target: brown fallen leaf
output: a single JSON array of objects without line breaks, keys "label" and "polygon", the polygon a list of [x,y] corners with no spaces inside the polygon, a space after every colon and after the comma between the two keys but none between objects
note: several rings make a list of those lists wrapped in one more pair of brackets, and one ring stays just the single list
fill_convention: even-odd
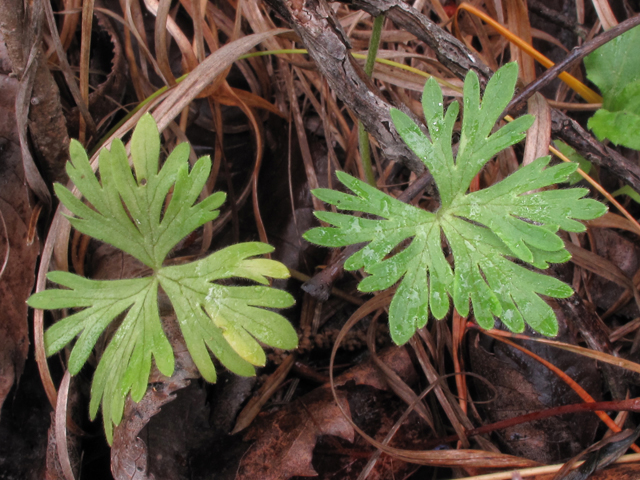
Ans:
[{"label": "brown fallen leaf", "polygon": [[0,41],[0,123],[0,284],[0,377],[0,408],[15,382],[17,383],[23,370],[29,347],[29,333],[26,300],[33,288],[35,267],[39,248],[37,240],[27,246],[28,227],[31,216],[30,193],[25,183],[17,129],[15,121],[15,100],[18,88],[18,80],[9,76],[11,69],[6,53],[4,43]]},{"label": "brown fallen leaf", "polygon": [[[287,407],[264,419],[259,427],[253,428],[245,438],[245,440],[257,439],[243,458],[238,469],[237,480],[249,479],[274,480],[286,479],[295,476],[318,476],[312,465],[313,451],[320,436],[329,435],[340,437],[350,442],[354,441],[354,431],[351,425],[344,417],[335,402],[329,388],[324,387],[315,390],[293,402]],[[344,409],[349,412],[349,406],[344,394],[338,391],[338,397]]]},{"label": "brown fallen leaf", "polygon": [[[491,422],[500,421],[537,410],[573,403],[579,400],[576,394],[554,374],[535,360],[512,348],[481,336],[471,340],[469,348],[470,370],[486,378],[495,388],[495,393],[482,382],[474,382],[479,394],[479,400],[487,400],[495,396],[494,401],[478,407]],[[593,415],[567,415],[513,426],[496,433],[503,446],[504,452],[548,464],[563,461],[578,453],[592,443],[598,424],[598,419]],[[600,398],[602,394],[601,380],[595,362],[584,359],[578,362],[573,354],[540,347],[528,341],[526,347],[566,372],[595,398]],[[571,319],[559,317],[560,322],[566,319],[566,323],[560,323],[560,333],[558,338],[567,343],[576,344],[575,336],[567,325]]]}]

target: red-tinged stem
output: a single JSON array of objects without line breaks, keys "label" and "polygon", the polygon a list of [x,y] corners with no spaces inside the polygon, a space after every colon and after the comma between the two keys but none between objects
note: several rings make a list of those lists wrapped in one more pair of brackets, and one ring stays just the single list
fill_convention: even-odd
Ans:
[{"label": "red-tinged stem", "polygon": [[[640,397],[638,398],[615,401],[609,401],[590,403],[586,402],[555,407],[523,415],[486,425],[466,432],[468,437],[489,433],[524,423],[570,413],[574,413],[596,411],[629,411],[640,412]],[[452,435],[429,441],[424,448],[433,448],[439,445],[455,442],[460,438],[456,435]]]}]

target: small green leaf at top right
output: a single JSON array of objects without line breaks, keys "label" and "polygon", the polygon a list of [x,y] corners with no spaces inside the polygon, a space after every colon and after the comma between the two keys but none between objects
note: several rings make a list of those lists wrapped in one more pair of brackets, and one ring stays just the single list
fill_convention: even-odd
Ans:
[{"label": "small green leaf at top right", "polygon": [[616,145],[620,145],[640,151],[640,26],[637,26],[612,40],[588,55],[584,60],[588,79],[598,86],[603,96],[603,106],[588,120],[588,126],[595,134],[600,141],[608,139]]}]

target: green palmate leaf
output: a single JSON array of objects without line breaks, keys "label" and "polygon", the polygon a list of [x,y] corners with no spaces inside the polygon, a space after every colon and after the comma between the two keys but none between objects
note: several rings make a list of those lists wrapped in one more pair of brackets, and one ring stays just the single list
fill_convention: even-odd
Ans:
[{"label": "green palmate leaf", "polygon": [[[102,184],[98,181],[92,170],[83,147],[73,139],[70,146],[71,161],[67,165],[67,174],[94,209],[90,208],[59,183],[55,185],[56,194],[64,204],[76,217],[69,217],[70,222],[79,231],[113,245],[135,257],[151,268],[159,268],[170,250],[183,238],[197,228],[220,215],[218,209],[225,199],[225,194],[219,192],[194,205],[206,182],[211,165],[210,157],[201,157],[189,173],[188,157],[190,148],[188,143],[179,144],[167,159],[162,169],[158,172],[160,141],[155,123],[150,114],[142,117],[133,135],[131,151],[136,177],[131,173],[124,144],[118,139],[114,140],[111,150],[104,149],[100,152],[99,165]],[[173,187],[171,200],[163,215],[164,200]]]},{"label": "green palmate leaf", "polygon": [[[323,189],[312,191],[316,197],[341,209],[360,212],[380,217],[375,219],[330,212],[316,212],[317,218],[333,226],[316,228],[305,233],[305,238],[316,244],[333,247],[368,242],[366,246],[346,260],[345,269],[352,270],[363,268],[369,275],[358,285],[361,291],[369,292],[381,290],[400,282],[390,307],[389,317],[392,339],[399,344],[405,343],[417,329],[425,325],[430,312],[437,319],[444,318],[450,307],[450,297],[459,314],[467,316],[472,305],[476,319],[483,328],[492,328],[496,316],[514,331],[522,331],[526,322],[535,330],[551,336],[557,334],[557,321],[552,310],[539,296],[562,298],[572,295],[572,289],[555,278],[533,271],[511,260],[516,259],[542,269],[553,263],[568,261],[570,256],[557,232],[559,228],[576,232],[585,230],[579,220],[594,219],[605,212],[605,206],[594,200],[584,199],[587,189],[537,190],[565,181],[577,168],[576,163],[547,167],[551,157],[540,158],[490,188],[467,194],[471,180],[496,153],[521,140],[533,120],[530,116],[522,117],[492,133],[495,122],[512,97],[517,74],[517,65],[509,64],[497,71],[488,84],[481,104],[477,76],[471,71],[464,84],[464,114],[458,154],[453,156],[452,135],[459,108],[455,101],[444,113],[442,92],[434,80],[429,80],[425,86],[422,102],[430,139],[407,115],[392,109],[392,118],[403,139],[423,161],[433,175],[441,197],[441,208],[434,213],[403,203],[351,176],[338,171],[338,178],[354,195]],[[443,235],[451,250],[454,268],[448,262],[442,247]],[[409,242],[399,253],[394,250],[399,244]]]},{"label": "green palmate leaf", "polygon": [[268,284],[267,276],[274,278],[288,278],[288,269],[279,262],[262,258],[252,259],[248,257],[272,252],[273,248],[263,243],[243,243],[226,248],[194,263],[163,268],[159,274],[159,281],[174,306],[185,340],[195,362],[205,379],[212,382],[216,380],[215,370],[206,349],[205,344],[227,368],[240,375],[253,375],[253,365],[265,365],[265,355],[257,340],[278,348],[289,349],[297,347],[297,335],[285,318],[274,312],[255,307],[282,308],[292,306],[294,301],[290,294],[264,286],[228,286],[212,283],[217,280],[235,277],[247,278],[264,285]]},{"label": "green palmate leaf", "polygon": [[596,50],[584,59],[588,78],[598,86],[603,96],[603,106],[589,119],[588,126],[600,140],[607,139],[611,140],[614,144],[640,150],[640,48],[640,26],[637,26],[612,40]]},{"label": "green palmate leaf", "polygon": [[[133,134],[131,151],[135,177],[132,173],[122,141],[115,140],[110,151],[102,149],[99,161],[101,181],[93,173],[84,149],[75,140],[70,147],[72,162],[66,166],[70,177],[91,206],[87,206],[62,185],[56,185],[56,192],[63,203],[75,216],[68,219],[77,230],[118,247],[152,268],[153,275],[145,278],[104,281],[94,281],[66,272],[51,272],[47,278],[67,289],[50,289],[33,295],[28,302],[31,307],[44,309],[83,308],[53,325],[45,334],[46,355],[52,355],[77,338],[69,359],[69,371],[78,374],[99,338],[115,318],[123,317],[101,358],[95,373],[91,394],[90,415],[94,418],[101,404],[107,438],[111,443],[114,425],[120,423],[127,394],[138,403],[146,391],[152,360],[163,375],[171,376],[174,368],[173,350],[164,332],[158,309],[158,285],[162,286],[174,307],[181,330],[194,361],[205,379],[214,382],[217,376],[209,351],[226,367],[240,375],[255,375],[254,365],[265,365],[265,355],[259,342],[279,348],[296,348],[297,334],[283,316],[265,308],[284,308],[294,304],[291,294],[268,287],[268,278],[285,278],[289,276],[287,268],[279,262],[255,257],[273,251],[271,246],[260,243],[247,243],[228,247],[200,260],[178,266],[163,267],[162,263],[177,243],[200,226],[218,216],[218,208],[224,200],[224,194],[217,193],[195,204],[212,168],[209,157],[200,158],[189,173],[189,144],[177,145],[158,172],[160,147],[158,130],[152,116],[146,115],[140,121]],[[262,284],[258,286],[228,286],[215,281],[241,277]]]}]

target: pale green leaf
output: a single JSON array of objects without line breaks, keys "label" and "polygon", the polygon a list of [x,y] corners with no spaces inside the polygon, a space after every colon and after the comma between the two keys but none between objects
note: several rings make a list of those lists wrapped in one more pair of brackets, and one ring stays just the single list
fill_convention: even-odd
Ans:
[{"label": "pale green leaf", "polygon": [[[71,161],[67,165],[67,174],[94,209],[85,205],[63,186],[58,184],[54,188],[59,198],[75,216],[69,218],[74,228],[88,235],[111,244],[135,257],[151,268],[159,268],[169,252],[180,240],[205,223],[214,219],[219,215],[218,209],[225,199],[224,193],[217,193],[194,205],[206,182],[211,166],[209,157],[201,157],[190,172],[188,162],[189,144],[181,144],[175,149],[158,172],[159,134],[151,115],[144,115],[134,133],[132,149],[133,163],[137,174],[135,178],[129,166],[125,147],[119,139],[113,141],[111,150],[103,149],[100,154],[99,164],[102,184],[98,181],[89,164],[87,156],[80,144],[74,140],[70,147]],[[163,215],[164,202],[172,187],[174,189],[170,202]]]},{"label": "pale green leaf", "polygon": [[[231,371],[247,376],[254,374],[254,365],[265,365],[266,357],[260,343],[288,349],[297,347],[297,333],[285,318],[268,309],[290,307],[294,300],[288,293],[270,288],[268,278],[288,278],[288,269],[279,262],[256,257],[274,250],[268,244],[248,243],[228,247],[198,261],[171,267],[162,267],[163,261],[176,244],[203,224],[216,218],[225,195],[218,192],[196,203],[209,175],[211,160],[204,156],[189,170],[189,144],[178,144],[159,171],[160,138],[153,118],[145,114],[134,131],[131,148],[134,176],[122,141],[114,140],[111,150],[102,149],[99,159],[100,182],[92,171],[85,151],[77,141],[70,145],[71,162],[66,166],[69,176],[90,205],[85,204],[64,187],[55,185],[60,201],[76,216],[68,218],[77,230],[118,247],[151,267],[153,275],[145,278],[104,281],[89,280],[67,272],[51,272],[47,278],[67,289],[51,289],[33,295],[28,302],[31,307],[44,309],[83,308],[53,325],[45,334],[46,355],[52,355],[76,339],[69,360],[69,371],[76,375],[87,360],[99,338],[111,323],[120,319],[95,371],[91,392],[90,414],[93,419],[101,405],[107,439],[112,442],[114,425],[120,424],[127,394],[137,403],[144,397],[153,360],[161,373],[170,377],[174,368],[173,350],[164,332],[158,309],[158,286],[159,282],[172,302],[184,338],[195,363],[206,380],[216,381],[216,373],[210,351]],[[239,278],[262,284],[258,286],[229,286],[215,281]]]},{"label": "pale green leaf", "polygon": [[[253,365],[265,365],[266,357],[258,341],[271,346],[286,349],[295,348],[297,344],[297,334],[287,320],[277,313],[256,307],[285,308],[294,304],[293,297],[288,293],[263,286],[229,286],[212,283],[217,280],[236,277],[249,278],[259,283],[267,284],[266,274],[276,279],[289,277],[288,270],[278,262],[262,258],[249,258],[273,251],[269,245],[258,243],[246,243],[228,247],[196,262],[179,266],[165,267],[159,271],[159,279],[163,289],[172,301],[189,350],[201,353],[192,357],[206,380],[215,381],[215,371],[204,345],[229,369],[241,375],[254,375]],[[197,333],[202,328],[209,334],[204,336]]]},{"label": "pale green leaf", "polygon": [[52,281],[70,289],[66,290],[51,289],[33,295],[28,301],[30,307],[54,309],[88,307],[55,323],[45,334],[45,346],[47,355],[54,354],[79,335],[72,350],[68,365],[70,373],[77,374],[85,363],[98,339],[110,323],[126,310],[126,315],[104,353],[94,376],[90,413],[93,419],[102,400],[103,404],[103,419],[110,442],[111,418],[117,424],[122,416],[122,410],[126,396],[131,390],[133,401],[139,401],[146,390],[152,359],[163,374],[169,376],[174,372],[173,350],[162,329],[157,304],[157,281],[154,277],[105,281],[90,280],[67,272],[51,272],[47,277]]}]

